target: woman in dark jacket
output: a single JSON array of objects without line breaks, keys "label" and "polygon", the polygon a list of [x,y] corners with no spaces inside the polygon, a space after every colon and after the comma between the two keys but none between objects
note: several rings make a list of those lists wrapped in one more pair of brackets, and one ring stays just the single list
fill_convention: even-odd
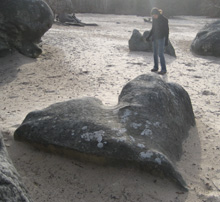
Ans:
[{"label": "woman in dark jacket", "polygon": [[146,40],[149,41],[149,40],[151,36],[153,41],[154,59],[154,68],[150,71],[155,72],[159,71],[158,70],[158,54],[160,58],[161,70],[160,72],[157,72],[162,75],[166,74],[167,70],[166,69],[166,64],[164,55],[164,51],[165,45],[168,45],[169,30],[168,19],[164,16],[162,15],[161,10],[157,8],[153,8],[151,11],[151,14],[153,19],[152,28],[149,35]]}]

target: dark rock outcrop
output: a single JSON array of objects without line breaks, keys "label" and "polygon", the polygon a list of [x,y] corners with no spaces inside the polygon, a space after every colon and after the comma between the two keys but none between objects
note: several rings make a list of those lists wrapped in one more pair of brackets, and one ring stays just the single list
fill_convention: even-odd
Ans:
[{"label": "dark rock outcrop", "polygon": [[0,57],[5,55],[8,52],[14,49],[18,50],[21,53],[29,57],[35,58],[39,56],[42,51],[36,44],[36,43],[40,42],[41,38],[44,34],[52,25],[54,19],[52,10],[50,8],[44,1],[40,0],[1,0],[0,3]]},{"label": "dark rock outcrop", "polygon": [[27,193],[25,189],[20,181],[18,174],[16,170],[12,164],[10,159],[9,158],[5,147],[3,141],[3,137],[1,133],[0,134],[0,201],[5,202],[27,202],[31,201],[28,198]]},{"label": "dark rock outcrop", "polygon": [[[139,51],[152,52],[153,50],[152,41],[147,42],[146,39],[149,34],[149,31],[145,31],[143,35],[138,31],[138,30],[134,29],[131,38],[129,40],[129,47],[130,51]],[[172,56],[176,57],[175,49],[173,47],[169,39],[168,44],[169,45],[165,47],[165,53]]]},{"label": "dark rock outcrop", "polygon": [[181,86],[171,83],[166,83],[158,76],[154,74],[140,76],[128,83],[123,89],[119,97],[119,102],[117,106],[111,107],[107,107],[103,106],[100,100],[93,98],[88,98],[72,100],[51,105],[47,108],[40,111],[36,111],[29,113],[21,125],[15,132],[14,136],[15,140],[26,141],[44,148],[51,150],[55,148],[60,151],[65,150],[72,151],[74,156],[80,155],[84,157],[89,154],[92,159],[100,158],[102,161],[114,163],[120,162],[123,164],[135,165],[151,173],[162,174],[174,180],[179,184],[184,187],[185,183],[181,176],[176,169],[175,162],[180,159],[182,152],[182,142],[188,135],[189,128],[195,124],[194,116],[190,99],[187,93]]},{"label": "dark rock outcrop", "polygon": [[213,56],[220,57],[220,20],[219,20],[215,22],[207,25],[202,28],[198,33],[191,45],[191,50],[195,53],[200,55],[209,56]]}]

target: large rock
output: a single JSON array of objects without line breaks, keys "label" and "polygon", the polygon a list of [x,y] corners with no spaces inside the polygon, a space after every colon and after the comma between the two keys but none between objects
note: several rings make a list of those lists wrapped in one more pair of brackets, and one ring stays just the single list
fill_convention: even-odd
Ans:
[{"label": "large rock", "polygon": [[3,141],[3,137],[1,133],[0,134],[0,201],[5,202],[27,202],[31,201],[28,198],[27,193],[20,180],[20,178],[16,170],[12,164],[10,159],[9,158],[5,147]]},{"label": "large rock", "polygon": [[219,20],[215,22],[207,25],[202,28],[198,33],[191,45],[191,50],[195,53],[200,55],[209,56],[215,56],[220,57],[220,20]]},{"label": "large rock", "polygon": [[74,156],[79,156],[84,157],[88,154],[87,159],[95,159],[100,156],[100,161],[115,163],[120,162],[123,164],[135,165],[152,173],[162,174],[174,180],[184,188],[185,183],[181,176],[176,169],[175,162],[179,160],[182,154],[182,142],[187,137],[189,128],[195,124],[194,116],[189,96],[185,90],[179,85],[171,83],[165,83],[160,77],[154,74],[140,76],[128,83],[123,89],[119,97],[119,104],[113,107],[107,107],[103,106],[100,100],[93,98],[88,98],[72,100],[51,105],[47,108],[40,111],[36,111],[29,113],[21,125],[15,132],[14,136],[15,140],[26,141],[44,148],[51,150],[72,151]]},{"label": "large rock", "polygon": [[[147,42],[146,39],[149,34],[149,31],[145,31],[142,35],[138,30],[134,29],[131,38],[129,40],[129,49],[132,51],[139,51],[152,52],[153,50],[152,41]],[[169,39],[168,44],[169,45],[165,47],[165,53],[172,56],[176,57],[175,49],[173,47]]]},{"label": "large rock", "polygon": [[0,56],[4,56],[5,54],[13,49],[15,49],[26,56],[36,58],[41,54],[42,50],[36,45],[41,39],[45,32],[52,26],[53,20],[53,13],[49,6],[45,2],[41,0],[1,0],[0,3]]}]

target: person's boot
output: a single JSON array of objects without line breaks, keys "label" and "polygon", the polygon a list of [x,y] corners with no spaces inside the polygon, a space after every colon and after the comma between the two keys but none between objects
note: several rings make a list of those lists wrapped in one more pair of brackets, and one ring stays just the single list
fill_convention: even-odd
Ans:
[{"label": "person's boot", "polygon": [[150,70],[152,71],[150,72],[157,72],[159,70],[155,68],[154,68]]},{"label": "person's boot", "polygon": [[159,73],[157,74],[164,75],[168,72],[164,71],[160,71],[161,72],[157,72]]}]

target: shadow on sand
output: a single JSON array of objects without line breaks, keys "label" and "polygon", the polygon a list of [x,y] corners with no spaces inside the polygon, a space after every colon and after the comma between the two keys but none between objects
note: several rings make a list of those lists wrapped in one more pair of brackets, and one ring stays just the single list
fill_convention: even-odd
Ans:
[{"label": "shadow on sand", "polygon": [[4,57],[0,58],[0,86],[2,86],[6,85],[11,82],[15,79],[17,75],[20,70],[19,67],[25,64],[31,63],[36,61],[36,59],[25,57],[27,56],[22,55],[17,52],[12,53]]}]

